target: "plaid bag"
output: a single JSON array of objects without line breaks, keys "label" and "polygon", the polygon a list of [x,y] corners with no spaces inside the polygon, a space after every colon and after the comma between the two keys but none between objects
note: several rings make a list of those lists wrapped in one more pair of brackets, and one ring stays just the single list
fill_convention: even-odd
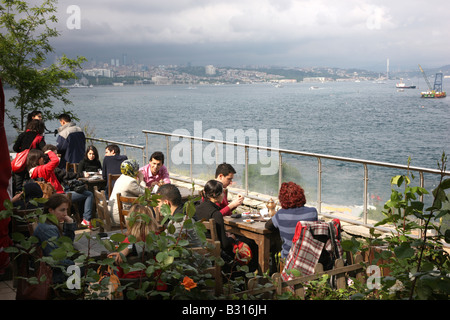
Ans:
[{"label": "plaid bag", "polygon": [[300,271],[303,276],[314,274],[315,267],[319,262],[324,266],[324,270],[332,269],[335,260],[341,257],[343,252],[340,242],[340,223],[339,219],[335,219],[328,223],[321,221],[299,221],[297,224],[292,246],[287,257],[285,265],[281,275],[284,281],[292,280],[295,277],[288,271],[294,269]]}]

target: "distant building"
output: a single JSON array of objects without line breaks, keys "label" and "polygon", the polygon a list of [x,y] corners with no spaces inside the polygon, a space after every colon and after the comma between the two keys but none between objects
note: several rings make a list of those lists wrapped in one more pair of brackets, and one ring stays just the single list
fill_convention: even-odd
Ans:
[{"label": "distant building", "polygon": [[114,75],[113,71],[109,69],[99,68],[93,68],[95,69],[91,69],[83,70],[83,74],[94,77],[101,76],[109,78],[112,78]]},{"label": "distant building", "polygon": [[212,65],[209,65],[205,66],[205,73],[208,75],[215,75],[216,73],[216,68]]},{"label": "distant building", "polygon": [[326,79],[325,77],[305,77],[303,80],[303,82],[319,82],[324,83]]},{"label": "distant building", "polygon": [[162,76],[154,76],[153,75],[152,80],[155,85],[167,85],[172,84],[172,79],[171,81],[168,77]]}]

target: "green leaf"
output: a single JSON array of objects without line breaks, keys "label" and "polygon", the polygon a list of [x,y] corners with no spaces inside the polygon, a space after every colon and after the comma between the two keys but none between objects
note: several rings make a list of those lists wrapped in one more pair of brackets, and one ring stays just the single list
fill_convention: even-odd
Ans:
[{"label": "green leaf", "polygon": [[54,248],[56,249],[52,250],[51,255],[53,258],[54,259],[58,261],[65,259],[67,256],[67,251],[62,248]]},{"label": "green leaf", "polygon": [[398,259],[404,259],[411,258],[413,255],[414,257],[414,250],[411,248],[409,243],[402,243],[401,245],[394,248],[394,252]]},{"label": "green leaf", "polygon": [[355,253],[359,250],[360,246],[360,244],[353,236],[351,240],[342,240],[341,244],[344,251],[349,251],[353,253]]},{"label": "green leaf", "polygon": [[167,256],[168,256],[166,252],[158,252],[156,256],[156,261],[160,262],[159,263],[163,262],[166,257]]},{"label": "green leaf", "polygon": [[450,243],[450,229],[447,229],[445,232],[445,242]]},{"label": "green leaf", "polygon": [[116,233],[112,235],[111,234],[110,238],[112,241],[119,242],[123,242],[125,240],[126,236],[124,234],[120,233]]},{"label": "green leaf", "polygon": [[447,179],[443,180],[440,186],[441,186],[441,188],[445,190],[445,189],[449,189],[450,187],[450,179]]},{"label": "green leaf", "polygon": [[188,246],[189,246],[189,241],[184,239],[180,240],[179,239],[178,245],[183,247]]}]

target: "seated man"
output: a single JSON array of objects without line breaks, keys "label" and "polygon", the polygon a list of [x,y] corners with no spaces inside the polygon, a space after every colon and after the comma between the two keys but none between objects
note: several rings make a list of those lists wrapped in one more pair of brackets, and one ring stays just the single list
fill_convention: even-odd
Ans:
[{"label": "seated man", "polygon": [[183,211],[182,198],[179,189],[175,185],[171,184],[165,184],[158,188],[157,194],[162,196],[158,203],[156,210],[161,210],[162,205],[166,204],[170,207],[171,215],[173,216],[179,213],[184,215],[183,219],[175,221],[171,220],[169,223],[173,224],[175,228],[175,232],[173,235],[174,237],[184,239],[189,241],[189,247],[197,247],[201,246],[201,242],[197,235],[196,231],[192,227],[191,229],[187,229],[183,227],[184,222],[187,218]]},{"label": "seated man", "polygon": [[57,139],[57,153],[61,155],[59,166],[61,168],[66,168],[66,162],[73,163],[78,163],[84,158],[85,148],[85,136],[83,130],[77,126],[71,121],[71,117],[67,114],[62,114],[58,117],[61,125],[58,129],[59,135]]},{"label": "seated man", "polygon": [[139,169],[143,174],[145,183],[147,187],[153,190],[155,186],[160,186],[164,184],[170,184],[171,182],[169,176],[168,170],[164,165],[164,154],[161,152],[154,152],[150,158],[149,164]]},{"label": "seated man", "polygon": [[[129,158],[125,155],[120,155],[120,147],[114,144],[109,144],[105,149],[105,156],[103,160],[102,175],[103,178],[106,182],[106,186],[108,186],[108,174],[121,174],[121,163]],[[105,195],[108,199],[108,188],[105,188]]]},{"label": "seated man", "polygon": [[238,195],[232,202],[228,203],[228,192],[227,187],[231,184],[233,179],[236,172],[234,168],[230,164],[222,163],[217,167],[215,175],[215,180],[216,180],[222,183],[224,192],[224,196],[222,202],[219,204],[220,210],[223,216],[227,216],[231,215],[233,210],[237,208],[238,206],[242,205],[244,198],[242,195]]}]

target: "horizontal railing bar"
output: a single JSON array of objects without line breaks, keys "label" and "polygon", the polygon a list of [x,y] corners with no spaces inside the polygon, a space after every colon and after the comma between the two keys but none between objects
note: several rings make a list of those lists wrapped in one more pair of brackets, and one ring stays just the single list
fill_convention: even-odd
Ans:
[{"label": "horizontal railing bar", "polygon": [[179,134],[169,133],[154,131],[146,130],[142,130],[143,133],[153,134],[157,135],[178,137],[181,138],[197,140],[205,142],[218,143],[240,147],[246,147],[263,150],[303,156],[314,157],[323,159],[327,159],[348,162],[371,165],[376,166],[387,167],[396,169],[400,169],[417,171],[426,173],[450,175],[450,171],[441,172],[440,170],[396,164],[375,161],[344,157],[321,154],[297,151],[288,149],[284,149],[240,143],[221,140],[216,140],[198,137]]},{"label": "horizontal railing bar", "polygon": [[98,138],[86,137],[86,139],[96,141],[105,143],[114,144],[120,145],[128,147],[136,148],[144,150],[145,148],[145,146],[136,145],[127,143],[114,141],[110,140],[102,139]]}]

